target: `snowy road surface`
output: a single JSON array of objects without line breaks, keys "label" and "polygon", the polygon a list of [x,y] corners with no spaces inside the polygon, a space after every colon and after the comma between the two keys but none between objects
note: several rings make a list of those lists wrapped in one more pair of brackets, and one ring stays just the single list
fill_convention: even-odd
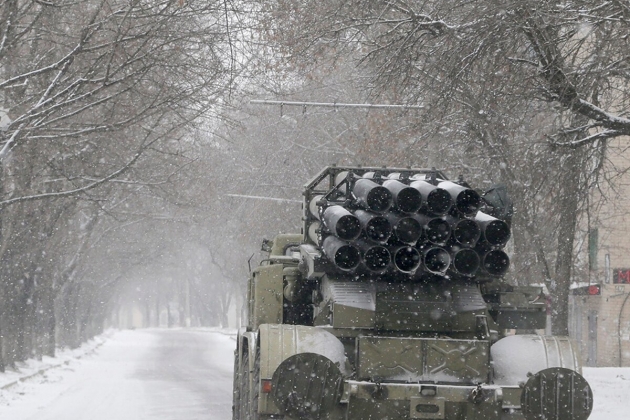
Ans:
[{"label": "snowy road surface", "polygon": [[35,378],[0,394],[0,419],[21,420],[177,420],[226,420],[231,419],[232,378],[234,339],[224,334],[200,330],[176,330],[154,329],[118,332],[93,354],[60,368],[48,371],[43,378]]},{"label": "snowy road surface", "polygon": [[[39,376],[0,392],[0,420],[231,420],[232,377],[234,338],[219,331],[201,330],[155,330],[117,331],[95,353],[58,368],[52,369],[43,376]],[[630,418],[630,368],[584,368],[584,375],[593,388],[595,402],[593,412],[589,420],[620,420]]]}]

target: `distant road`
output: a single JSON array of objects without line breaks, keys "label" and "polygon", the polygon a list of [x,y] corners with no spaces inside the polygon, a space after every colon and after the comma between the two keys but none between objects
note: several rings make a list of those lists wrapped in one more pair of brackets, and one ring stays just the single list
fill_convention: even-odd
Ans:
[{"label": "distant road", "polygon": [[24,420],[231,420],[233,352],[236,343],[232,337],[220,333],[201,330],[183,330],[150,329],[118,332],[93,354],[64,367],[47,372],[46,376],[21,385],[24,389],[14,395],[5,396],[0,407],[0,419]]}]

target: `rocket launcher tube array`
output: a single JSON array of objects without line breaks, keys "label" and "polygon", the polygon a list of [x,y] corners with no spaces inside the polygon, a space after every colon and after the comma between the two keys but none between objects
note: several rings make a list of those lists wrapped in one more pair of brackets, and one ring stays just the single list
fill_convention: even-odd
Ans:
[{"label": "rocket launcher tube array", "polygon": [[379,171],[365,173],[359,177],[350,170],[335,175],[335,187],[325,194],[312,196],[307,208],[314,217],[308,227],[308,237],[321,247],[327,259],[341,272],[381,275],[388,273],[402,273],[410,278],[424,278],[429,275],[475,278],[479,273],[481,279],[503,275],[509,269],[509,257],[502,249],[510,238],[509,223],[479,211],[483,201],[476,191],[459,184],[422,174],[410,176],[398,173],[383,175]]}]

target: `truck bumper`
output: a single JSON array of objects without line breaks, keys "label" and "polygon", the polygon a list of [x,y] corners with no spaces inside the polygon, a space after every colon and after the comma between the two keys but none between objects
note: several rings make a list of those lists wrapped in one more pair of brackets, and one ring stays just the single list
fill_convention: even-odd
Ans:
[{"label": "truck bumper", "polygon": [[352,419],[390,420],[399,419],[480,420],[523,420],[520,405],[521,389],[517,387],[509,387],[489,385],[474,386],[388,383],[380,384],[369,382],[346,380],[340,403],[345,407],[345,414],[343,418]]}]

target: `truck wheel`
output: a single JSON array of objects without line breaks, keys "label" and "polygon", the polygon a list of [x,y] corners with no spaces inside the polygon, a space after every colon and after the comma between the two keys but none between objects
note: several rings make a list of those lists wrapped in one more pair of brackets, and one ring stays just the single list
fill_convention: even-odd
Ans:
[{"label": "truck wheel", "polygon": [[249,352],[247,348],[242,355],[240,382],[239,380],[240,388],[240,393],[239,415],[238,420],[250,420],[251,406],[250,383],[249,358]]},{"label": "truck wheel", "polygon": [[249,420],[261,420],[258,411],[258,406],[260,391],[260,349],[257,345],[255,360],[254,361],[254,368],[251,377],[253,389],[251,397],[251,404],[250,415]]},{"label": "truck wheel", "polygon": [[242,402],[240,397],[242,385],[241,384],[241,369],[240,369],[238,353],[238,348],[235,352],[234,362],[233,385],[233,403],[232,410],[233,414],[232,419],[235,420],[241,420],[240,414],[241,410],[241,406]]},{"label": "truck wheel", "polygon": [[282,419],[285,417],[281,415],[264,415],[258,413],[258,406],[260,391],[260,349],[257,347],[253,370],[251,373],[248,368],[249,364],[249,353],[245,351],[241,368],[241,385],[239,413],[240,417],[234,420],[259,420]]}]

